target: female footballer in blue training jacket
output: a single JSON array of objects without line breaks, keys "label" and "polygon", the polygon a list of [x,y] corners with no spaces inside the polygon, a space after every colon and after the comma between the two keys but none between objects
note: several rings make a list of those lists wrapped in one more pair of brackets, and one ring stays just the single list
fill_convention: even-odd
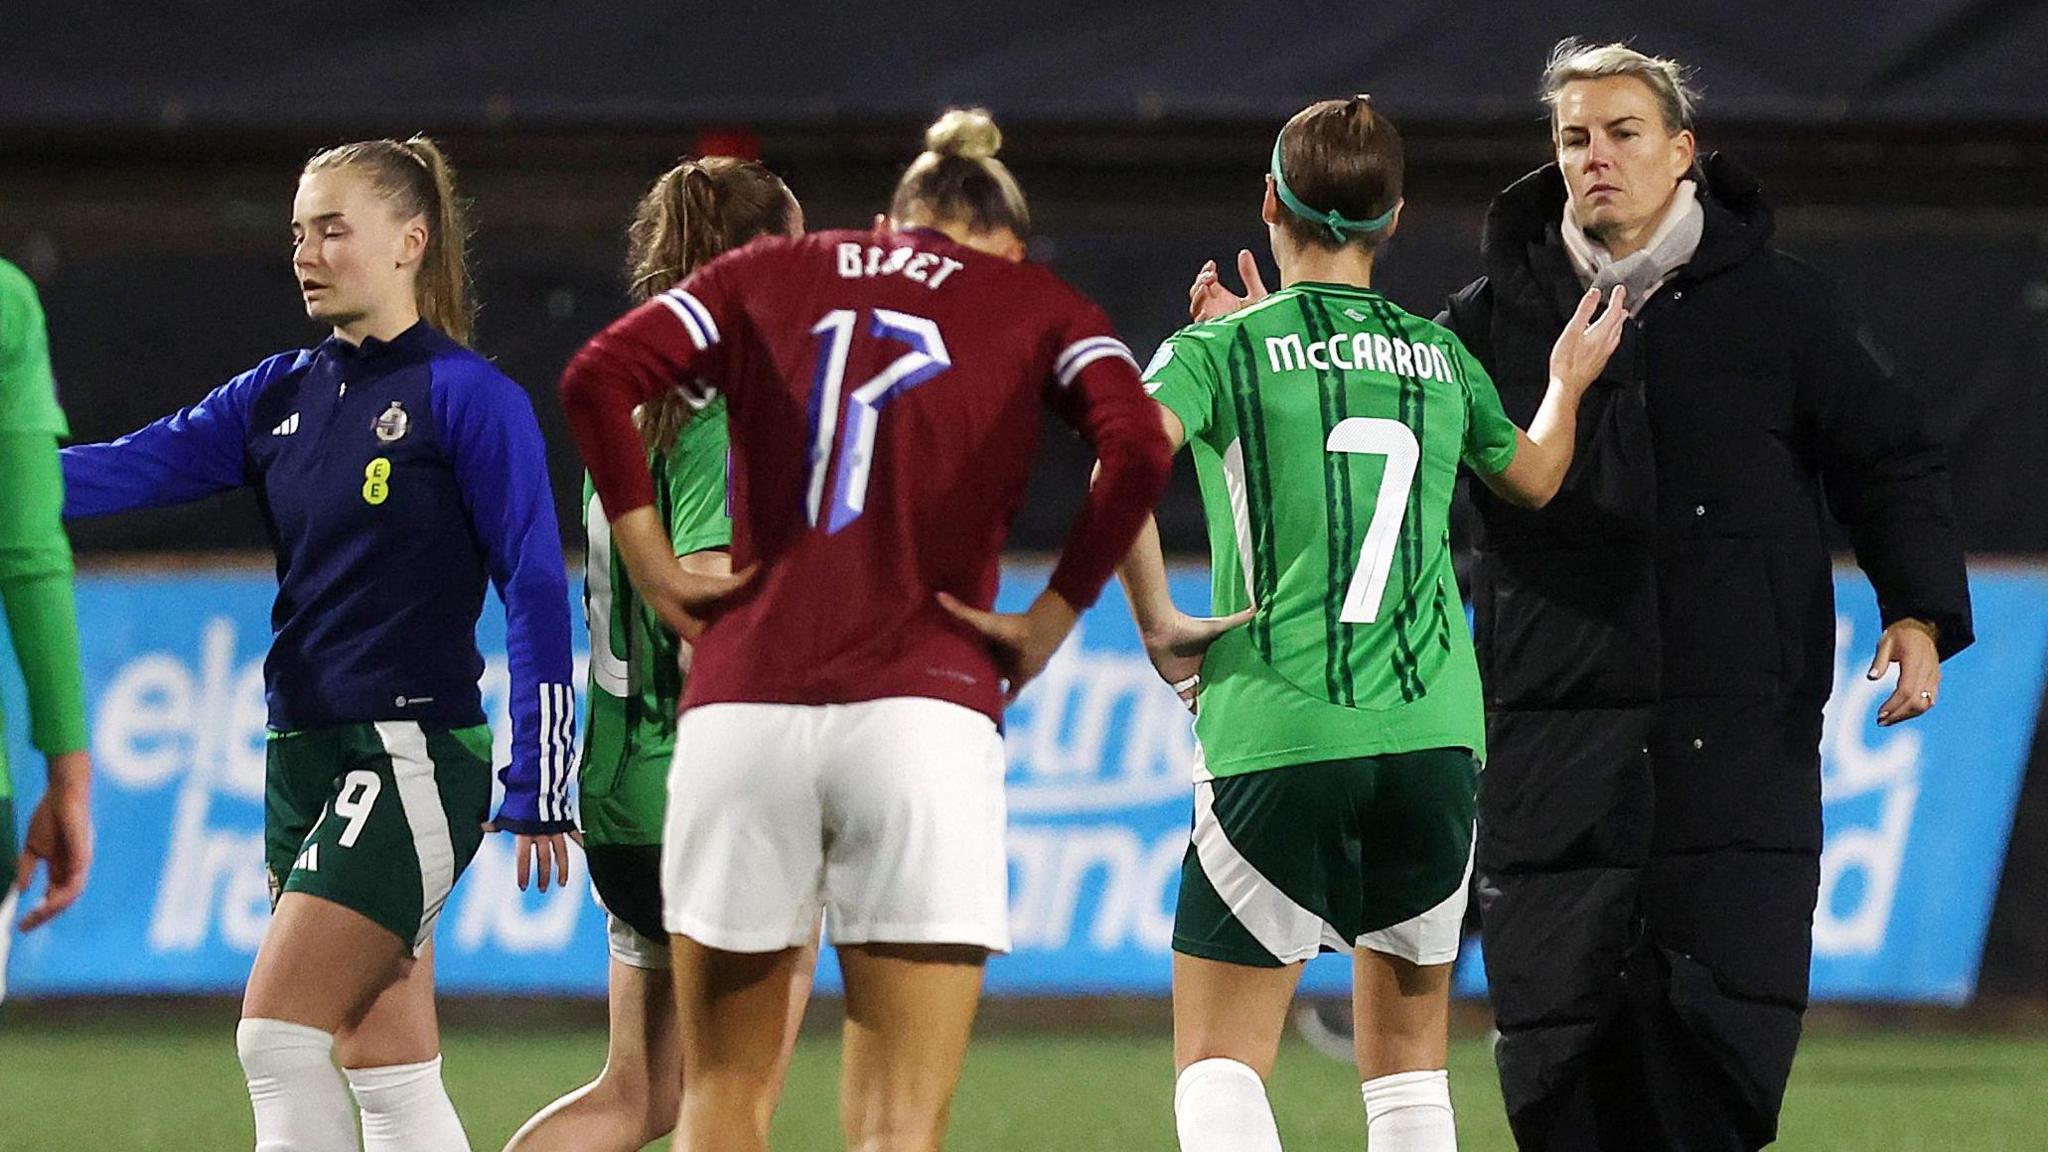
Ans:
[{"label": "female footballer in blue training jacket", "polygon": [[[520,885],[533,869],[566,883],[574,709],[566,575],[538,425],[526,393],[465,344],[470,326],[464,226],[450,168],[429,139],[349,143],[314,156],[302,171],[292,213],[293,264],[308,316],[333,328],[319,345],[270,357],[188,408],[114,442],[66,449],[67,516],[80,517],[179,503],[243,485],[257,490],[276,554],[279,586],[265,671],[269,719],[265,841],[276,914],[249,976],[237,1038],[261,1152],[326,1152],[357,1148],[352,1088],[368,1152],[470,1147],[441,1081],[432,969],[431,933],[450,889],[492,827],[516,833]],[[477,683],[484,667],[474,636],[489,579],[507,608],[514,745],[502,808],[488,827],[492,746]]]}]

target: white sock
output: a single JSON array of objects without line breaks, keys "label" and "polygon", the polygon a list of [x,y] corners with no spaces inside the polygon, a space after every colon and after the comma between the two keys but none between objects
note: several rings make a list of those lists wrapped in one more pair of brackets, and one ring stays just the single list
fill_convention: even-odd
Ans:
[{"label": "white sock", "polygon": [[1446,1070],[1399,1073],[1370,1080],[1361,1085],[1367,1120],[1369,1152],[1455,1152],[1457,1145],[1453,1113]]},{"label": "white sock", "polygon": [[1262,1080],[1252,1068],[1240,1062],[1224,1058],[1206,1058],[1183,1069],[1176,1083],[1174,1104],[1177,1133],[1181,1152],[1281,1152],[1281,1142]]},{"label": "white sock", "polygon": [[333,1036],[316,1028],[272,1019],[243,1019],[236,1032],[238,1054],[244,1070],[255,1120],[256,1152],[358,1152],[356,1117],[342,1078],[332,1060]]},{"label": "white sock", "polygon": [[441,1078],[442,1058],[437,1055],[431,1062],[346,1070],[347,1079],[361,1112],[365,1152],[470,1152],[470,1144]]}]

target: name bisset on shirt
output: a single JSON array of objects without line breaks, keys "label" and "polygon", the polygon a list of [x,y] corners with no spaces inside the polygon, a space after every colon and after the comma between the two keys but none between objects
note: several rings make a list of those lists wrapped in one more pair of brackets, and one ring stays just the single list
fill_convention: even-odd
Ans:
[{"label": "name bisset on shirt", "polygon": [[836,245],[837,271],[842,278],[853,279],[899,275],[935,290],[955,272],[964,267],[963,262],[907,246],[887,247],[846,242]]}]

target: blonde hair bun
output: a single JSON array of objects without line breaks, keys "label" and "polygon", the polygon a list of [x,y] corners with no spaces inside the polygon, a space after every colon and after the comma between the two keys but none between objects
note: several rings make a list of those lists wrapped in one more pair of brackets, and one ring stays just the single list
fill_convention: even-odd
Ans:
[{"label": "blonde hair bun", "polygon": [[942,156],[956,156],[972,160],[983,160],[995,157],[1000,150],[1002,139],[1001,132],[987,108],[949,108],[925,133],[926,151]]}]

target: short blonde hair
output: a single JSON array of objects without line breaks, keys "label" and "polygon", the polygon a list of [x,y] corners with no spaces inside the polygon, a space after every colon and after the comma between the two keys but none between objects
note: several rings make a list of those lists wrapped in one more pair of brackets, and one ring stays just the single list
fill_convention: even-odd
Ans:
[{"label": "short blonde hair", "polygon": [[1574,36],[1559,41],[1552,50],[1542,76],[1541,98],[1551,112],[1554,126],[1557,103],[1563,88],[1574,81],[1623,76],[1634,77],[1646,85],[1657,100],[1667,132],[1693,129],[1697,90],[1692,86],[1690,70],[1674,59],[1651,56],[1620,42],[1591,45]]}]

